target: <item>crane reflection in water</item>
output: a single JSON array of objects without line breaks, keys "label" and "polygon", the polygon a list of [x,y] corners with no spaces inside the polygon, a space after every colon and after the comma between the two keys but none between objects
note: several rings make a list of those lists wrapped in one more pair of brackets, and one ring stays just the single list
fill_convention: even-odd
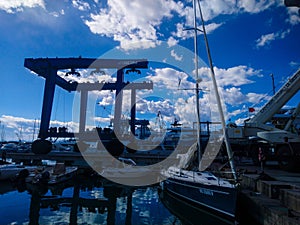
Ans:
[{"label": "crane reflection in water", "polygon": [[170,224],[170,220],[176,224],[181,224],[177,218],[168,212],[160,202],[157,190],[158,186],[139,187],[123,186],[106,180],[100,177],[96,176],[83,179],[82,177],[72,181],[49,187],[32,185],[30,186],[27,185],[28,191],[31,195],[29,217],[29,224],[51,224],[54,220],[58,223],[79,224],[124,224],[128,225],[133,224]]}]

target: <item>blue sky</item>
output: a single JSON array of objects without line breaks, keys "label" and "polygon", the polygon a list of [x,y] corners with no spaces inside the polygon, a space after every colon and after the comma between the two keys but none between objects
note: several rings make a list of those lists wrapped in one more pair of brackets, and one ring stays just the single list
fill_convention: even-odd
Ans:
[{"label": "blue sky", "polygon": [[[193,72],[191,68],[185,70],[185,65],[192,66],[192,61],[188,51],[193,51],[193,40],[192,33],[182,30],[192,26],[193,18],[191,1],[163,0],[150,1],[134,0],[91,0],[87,1],[75,0],[54,1],[46,0],[0,0],[0,48],[2,53],[0,57],[0,91],[0,110],[1,132],[5,131],[4,138],[8,140],[17,139],[17,134],[21,129],[23,139],[32,139],[35,120],[37,125],[41,113],[44,79],[28,71],[24,66],[24,58],[57,57],[86,57],[147,58],[152,61],[151,68],[140,77],[133,75],[129,79],[130,81],[153,80],[159,92],[141,92],[138,106],[140,118],[152,117],[161,111],[166,121],[171,122],[176,115],[187,125],[194,114],[194,97],[190,91],[183,92],[178,90],[178,77],[182,80],[180,88],[190,88],[192,84]],[[248,107],[255,107],[256,112],[272,94],[272,83],[270,74],[274,74],[276,90],[300,67],[300,47],[299,43],[300,31],[300,18],[297,8],[286,8],[283,4],[283,0],[249,0],[245,1],[223,0],[207,0],[201,2],[206,22],[211,50],[220,91],[227,108],[226,117],[241,123],[248,115]],[[52,115],[52,126],[67,125],[72,130],[78,126],[72,117],[74,95],[57,88]],[[93,106],[96,124],[109,123],[108,117],[112,114],[113,94],[105,92],[93,94],[97,104]],[[201,101],[203,118],[209,115],[208,99],[204,92]],[[199,57],[207,63],[202,35],[199,35]],[[114,71],[106,71],[109,76],[92,78],[97,81],[114,81]],[[199,74],[205,78],[201,88],[210,88],[205,79],[206,69],[200,67]],[[299,103],[299,93],[285,106],[292,107]],[[81,81],[92,79],[87,76],[89,71],[83,71]],[[169,65],[175,65],[180,70],[172,69]],[[126,99],[123,113],[126,114]],[[166,63],[160,67],[157,62]]]}]

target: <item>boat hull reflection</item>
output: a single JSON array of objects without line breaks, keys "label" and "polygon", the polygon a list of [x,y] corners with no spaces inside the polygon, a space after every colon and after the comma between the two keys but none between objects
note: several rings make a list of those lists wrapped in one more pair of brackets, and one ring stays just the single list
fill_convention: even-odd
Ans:
[{"label": "boat hull reflection", "polygon": [[167,191],[160,190],[159,193],[160,198],[165,207],[173,214],[181,220],[182,224],[191,225],[224,225],[235,224],[234,220],[229,220],[223,217],[220,217],[214,214],[203,208],[198,207],[200,206],[196,206],[192,202],[188,202],[173,194]]}]

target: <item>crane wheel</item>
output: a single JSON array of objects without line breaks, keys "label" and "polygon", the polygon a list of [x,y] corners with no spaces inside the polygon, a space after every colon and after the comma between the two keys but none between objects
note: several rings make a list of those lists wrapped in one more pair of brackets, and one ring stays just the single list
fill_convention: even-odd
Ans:
[{"label": "crane wheel", "polygon": [[278,158],[278,163],[280,168],[284,170],[292,170],[295,166],[295,161],[294,161],[292,152],[288,145],[283,145],[279,147],[277,152]]},{"label": "crane wheel", "polygon": [[113,139],[105,146],[107,151],[113,156],[119,157],[117,156],[119,156],[123,153],[124,149],[124,147],[123,143],[122,143],[117,139]]},{"label": "crane wheel", "polygon": [[35,140],[32,144],[32,152],[35,154],[49,154],[47,153],[51,152],[52,148],[52,143],[50,141],[46,140],[38,139],[39,140]]}]

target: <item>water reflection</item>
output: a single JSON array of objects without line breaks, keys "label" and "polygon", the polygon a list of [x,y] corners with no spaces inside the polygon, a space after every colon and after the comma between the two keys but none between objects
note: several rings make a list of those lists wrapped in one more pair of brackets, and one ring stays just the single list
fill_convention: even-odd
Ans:
[{"label": "water reflection", "polygon": [[163,203],[167,209],[181,220],[182,224],[187,225],[224,225],[235,224],[234,221],[229,221],[212,214],[207,211],[197,208],[183,200],[180,199],[165,191],[159,191],[159,195]]},{"label": "water reflection", "polygon": [[139,224],[170,224],[165,219],[174,216],[169,213],[160,202],[157,192],[157,187],[152,186],[143,188],[126,186],[119,185],[98,177],[81,177],[76,180],[51,187],[32,185],[27,185],[28,192],[31,194],[29,220],[29,225],[40,224],[53,224],[55,220],[55,224],[109,224],[107,225],[120,224],[130,225]]},{"label": "water reflection", "polygon": [[[158,186],[140,187],[136,187],[124,186],[113,183],[97,176],[79,176],[73,180],[57,185],[49,187],[45,186],[27,185],[18,184],[18,187],[12,186],[10,182],[1,182],[0,187],[0,224],[39,224],[43,225],[64,224],[110,224],[141,225],[145,224],[160,225],[170,225],[168,224],[180,225],[187,224],[192,225],[227,224],[231,221],[225,221],[213,215],[192,206],[160,190]],[[256,224],[253,222],[248,222],[244,224]]]},{"label": "water reflection", "polygon": [[[53,212],[56,211],[59,213],[55,216],[69,213],[69,224],[78,224],[78,215],[85,211],[93,213],[106,214],[106,220],[106,224],[115,224],[116,205],[117,199],[122,196],[126,196],[132,194],[131,188],[124,188],[111,185],[107,183],[103,183],[103,180],[95,178],[88,180],[83,180],[83,178],[74,182],[73,181],[49,188],[45,186],[28,185],[28,190],[31,196],[29,219],[29,224],[49,223],[44,218],[40,218],[40,213],[41,209],[49,209]],[[73,188],[65,193],[64,190],[69,188]],[[86,194],[88,190],[90,194]],[[131,221],[130,217],[127,221]]]}]

